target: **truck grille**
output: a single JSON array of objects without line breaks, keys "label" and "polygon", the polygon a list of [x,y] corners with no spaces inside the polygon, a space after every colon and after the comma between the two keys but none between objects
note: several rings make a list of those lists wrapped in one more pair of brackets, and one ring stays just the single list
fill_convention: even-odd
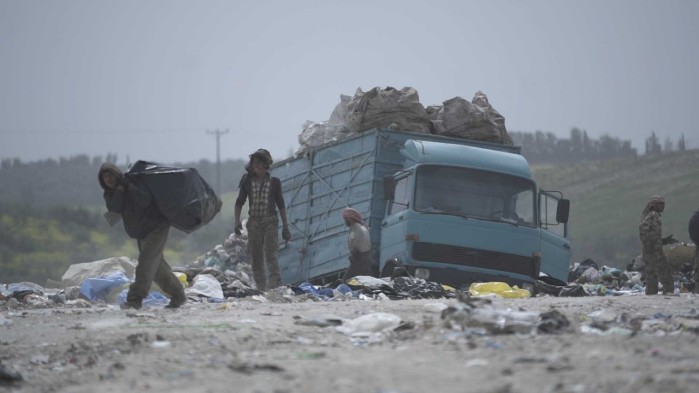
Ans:
[{"label": "truck grille", "polygon": [[412,257],[416,260],[430,262],[436,262],[490,269],[525,275],[536,278],[539,273],[539,269],[533,257],[527,257],[497,252],[454,246],[431,243],[417,242],[413,244]]}]

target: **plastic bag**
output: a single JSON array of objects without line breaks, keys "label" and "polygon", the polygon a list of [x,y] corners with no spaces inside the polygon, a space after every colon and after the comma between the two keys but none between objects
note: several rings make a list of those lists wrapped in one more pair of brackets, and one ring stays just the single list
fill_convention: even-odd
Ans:
[{"label": "plastic bag", "polygon": [[128,179],[139,183],[146,187],[152,195],[160,211],[169,221],[172,226],[187,233],[191,232],[210,222],[221,209],[222,203],[220,199],[194,168],[188,168],[170,167],[146,161],[136,161],[125,174]]},{"label": "plastic bag", "polygon": [[122,284],[129,283],[130,281],[123,272],[116,272],[105,276],[85,279],[80,287],[80,293],[87,299],[92,301],[97,300],[107,301],[107,297],[112,289],[121,286]]},{"label": "plastic bag", "polygon": [[187,294],[192,293],[208,297],[213,299],[222,300],[224,299],[223,291],[220,283],[213,275],[207,274],[199,274],[194,277],[193,282],[191,287],[185,290]]},{"label": "plastic bag", "polygon": [[[150,307],[164,306],[168,304],[170,300],[168,298],[158,291],[151,291],[142,301],[142,305]],[[120,305],[125,303],[127,298],[128,292],[128,288],[122,290],[119,294],[117,298],[117,304]]]},{"label": "plastic bag", "polygon": [[505,298],[527,298],[531,297],[531,292],[525,289],[521,289],[516,286],[510,287],[507,283],[501,282],[487,282],[483,283],[474,283],[469,286],[469,293],[473,296],[480,296],[488,294],[495,294]]},{"label": "plastic bag", "polygon": [[187,274],[180,272],[174,272],[175,275],[183,286],[185,288],[189,287],[188,286]]},{"label": "plastic bag", "polygon": [[401,324],[401,318],[397,315],[386,313],[370,313],[346,322],[343,322],[342,326],[336,327],[337,331],[346,335],[365,335],[373,333],[379,333],[393,330]]}]

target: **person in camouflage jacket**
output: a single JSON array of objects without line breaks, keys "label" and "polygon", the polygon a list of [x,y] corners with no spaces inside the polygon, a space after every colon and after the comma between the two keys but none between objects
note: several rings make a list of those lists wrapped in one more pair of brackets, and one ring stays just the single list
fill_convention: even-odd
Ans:
[{"label": "person in camouflage jacket", "polygon": [[665,201],[663,197],[659,196],[653,196],[643,209],[641,222],[639,226],[639,235],[642,245],[642,256],[644,263],[644,272],[646,284],[645,291],[646,295],[654,295],[658,294],[658,280],[662,285],[662,290],[663,294],[674,293],[674,283],[669,264],[665,256],[662,246],[663,246],[661,222],[660,218],[665,206]]},{"label": "person in camouflage jacket", "polygon": [[693,214],[689,222],[688,229],[690,238],[695,245],[694,266],[694,293],[699,295],[699,208]]}]

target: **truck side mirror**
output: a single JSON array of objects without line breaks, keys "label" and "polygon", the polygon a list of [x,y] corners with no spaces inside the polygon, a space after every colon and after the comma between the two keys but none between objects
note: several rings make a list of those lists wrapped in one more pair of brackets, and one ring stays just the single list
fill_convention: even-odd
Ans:
[{"label": "truck side mirror", "polygon": [[394,177],[389,175],[385,175],[383,179],[383,187],[384,199],[391,201],[395,199],[395,195],[396,181]]},{"label": "truck side mirror", "polygon": [[560,199],[557,204],[556,219],[557,223],[567,223],[569,218],[570,200],[566,199]]}]

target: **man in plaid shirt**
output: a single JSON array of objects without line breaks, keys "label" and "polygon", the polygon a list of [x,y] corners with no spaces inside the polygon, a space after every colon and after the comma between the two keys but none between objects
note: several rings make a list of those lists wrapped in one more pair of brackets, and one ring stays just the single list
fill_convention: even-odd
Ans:
[{"label": "man in plaid shirt", "polygon": [[278,225],[277,208],[282,219],[283,225],[282,236],[286,243],[291,239],[282,192],[280,179],[270,175],[268,171],[273,162],[270,153],[264,149],[259,149],[250,156],[250,162],[246,167],[247,172],[242,176],[239,186],[239,193],[235,206],[235,234],[241,235],[242,224],[240,220],[241,211],[247,199],[249,199],[248,220],[246,226],[248,233],[247,251],[251,258],[254,279],[258,289],[262,291],[282,285],[277,255],[278,251]]}]

